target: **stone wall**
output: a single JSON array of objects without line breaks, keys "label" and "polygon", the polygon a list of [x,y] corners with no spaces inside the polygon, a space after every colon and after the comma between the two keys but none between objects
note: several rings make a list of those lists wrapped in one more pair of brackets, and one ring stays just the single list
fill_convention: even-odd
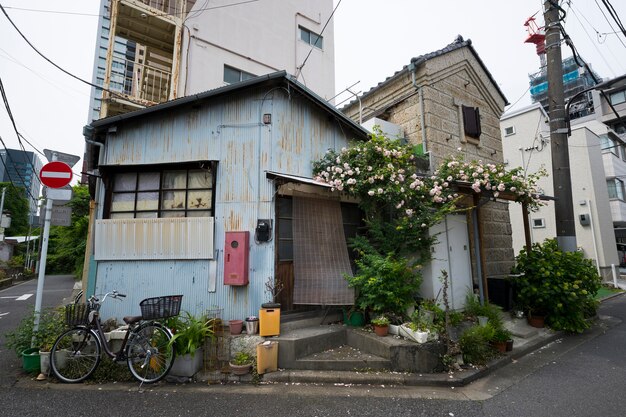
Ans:
[{"label": "stone wall", "polygon": [[[401,126],[409,143],[417,144],[424,143],[423,130],[426,135],[426,146],[431,155],[431,168],[436,166],[445,158],[454,154],[461,154],[467,160],[480,160],[493,163],[503,163],[502,143],[499,121],[506,102],[468,46],[428,59],[417,67],[415,78],[419,90],[413,86],[411,73],[404,69],[361,97],[362,119],[366,120],[372,117],[378,117]],[[503,277],[507,275],[514,263],[508,205],[513,203],[489,202],[481,206],[481,224],[487,277]],[[479,107],[481,126],[480,140],[476,140],[465,136],[460,105]],[[359,102],[354,102],[341,110],[354,120],[359,120]],[[472,255],[474,282],[477,277],[475,260]],[[474,242],[472,234],[473,228],[469,223],[470,245]],[[422,107],[425,113],[423,119],[421,113]]]}]

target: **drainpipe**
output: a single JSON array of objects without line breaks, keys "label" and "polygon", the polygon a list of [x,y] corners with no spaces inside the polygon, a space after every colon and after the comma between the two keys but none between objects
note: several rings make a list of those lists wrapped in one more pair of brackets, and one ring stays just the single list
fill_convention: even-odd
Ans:
[{"label": "drainpipe", "polygon": [[[93,258],[93,243],[95,239],[95,226],[98,213],[98,199],[100,194],[101,184],[101,178],[96,178],[96,185],[93,212],[93,216],[90,214],[90,222],[92,222],[89,226],[90,230],[89,234],[90,240],[87,244],[88,249],[91,241],[91,249],[89,250],[90,254],[85,253],[85,264],[90,266]],[[99,147],[98,163],[98,167],[102,166],[104,151],[104,144],[90,139],[93,136],[94,128],[88,125],[83,128],[83,135],[87,144]],[[87,276],[83,280],[83,290],[86,298],[89,296],[89,277],[91,273],[88,268]],[[95,290],[95,282],[92,284],[94,285],[93,290]]]},{"label": "drainpipe", "polygon": [[424,154],[428,154],[429,160],[429,171],[432,164],[432,156],[428,149],[428,142],[426,134],[425,118],[424,109],[425,108],[424,103],[423,86],[418,86],[416,79],[416,75],[417,67],[414,62],[411,62],[408,67],[408,69],[411,73],[411,78],[412,84],[418,93],[419,106],[421,131],[422,141],[423,150]]}]

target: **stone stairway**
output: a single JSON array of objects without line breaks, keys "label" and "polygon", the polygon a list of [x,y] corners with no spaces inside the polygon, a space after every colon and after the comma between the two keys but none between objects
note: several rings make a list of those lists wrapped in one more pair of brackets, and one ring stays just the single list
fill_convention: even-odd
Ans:
[{"label": "stone stairway", "polygon": [[383,370],[431,373],[437,369],[442,347],[435,343],[418,344],[393,336],[380,337],[363,329],[337,324],[330,325],[309,325],[305,327],[284,329],[281,325],[281,335],[271,338],[279,343],[278,356],[278,367],[284,369],[350,371],[361,370]]}]

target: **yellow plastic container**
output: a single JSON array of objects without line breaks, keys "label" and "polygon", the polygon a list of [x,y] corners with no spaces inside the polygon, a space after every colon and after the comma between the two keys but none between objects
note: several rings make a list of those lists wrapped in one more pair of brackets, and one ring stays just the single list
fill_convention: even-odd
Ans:
[{"label": "yellow plastic container", "polygon": [[263,308],[259,310],[259,329],[260,327],[259,336],[276,336],[280,334],[280,308]]},{"label": "yellow plastic container", "polygon": [[278,342],[272,341],[267,341],[257,344],[257,373],[260,374],[277,371],[278,367]]}]

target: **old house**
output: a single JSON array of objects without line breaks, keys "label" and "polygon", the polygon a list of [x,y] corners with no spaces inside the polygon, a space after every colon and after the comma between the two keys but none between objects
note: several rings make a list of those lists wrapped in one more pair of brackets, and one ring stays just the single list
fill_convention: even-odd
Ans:
[{"label": "old house", "polygon": [[[477,160],[493,163],[503,163],[502,145],[499,122],[507,100],[470,42],[459,36],[455,41],[442,49],[410,59],[409,64],[343,108],[343,112],[353,120],[366,125],[380,125],[383,130],[414,144],[429,156],[430,166],[421,167],[424,172],[432,171],[446,156],[461,154],[466,161]],[[476,194],[469,191],[464,205],[471,210],[449,217],[431,232],[437,234],[439,243],[433,248],[433,262],[425,268],[422,295],[429,298],[440,298],[441,284],[438,279],[441,269],[446,269],[452,278],[452,298],[454,307],[461,309],[468,291],[477,288],[485,295],[492,289],[492,301],[507,303],[503,279],[508,275],[514,261],[507,201],[495,200],[489,193]]]},{"label": "old house", "polygon": [[354,230],[356,206],[331,193],[330,189],[311,181],[312,163],[330,149],[339,149],[353,139],[366,140],[367,132],[332,106],[284,72],[278,72],[132,112],[99,120],[86,127],[87,163],[98,178],[91,190],[94,198],[93,247],[88,254],[90,269],[84,286],[89,294],[117,290],[130,295],[124,302],[105,305],[105,316],[137,314],[142,298],[167,294],[183,294],[183,310],[199,313],[215,308],[222,309],[223,319],[240,319],[257,314],[261,304],[273,299],[272,288],[278,279],[284,289],[279,296],[285,311],[297,305],[351,305],[354,296],[342,275],[351,269],[344,231]]}]

